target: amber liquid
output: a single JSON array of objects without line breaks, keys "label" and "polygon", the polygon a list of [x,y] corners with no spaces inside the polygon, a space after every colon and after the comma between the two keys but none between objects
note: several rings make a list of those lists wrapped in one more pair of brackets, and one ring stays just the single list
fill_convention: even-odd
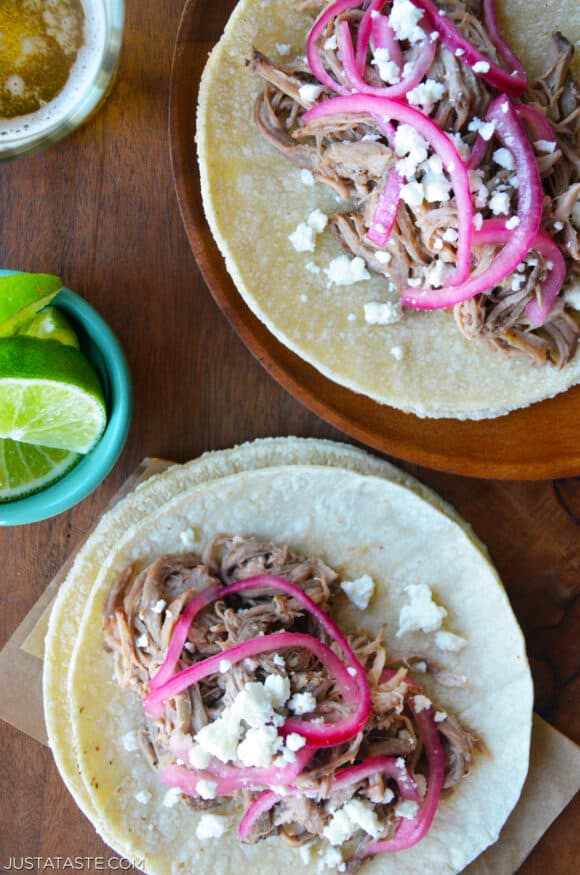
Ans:
[{"label": "amber liquid", "polygon": [[83,44],[85,18],[81,0],[0,0],[0,118],[9,119],[35,112],[52,100],[61,92],[67,82],[72,67]]}]

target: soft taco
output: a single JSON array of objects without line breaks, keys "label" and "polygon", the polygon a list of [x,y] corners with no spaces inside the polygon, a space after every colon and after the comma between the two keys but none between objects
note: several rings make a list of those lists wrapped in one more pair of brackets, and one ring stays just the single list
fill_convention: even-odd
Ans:
[{"label": "soft taco", "polygon": [[[498,23],[491,0],[339,0],[333,3],[280,0],[240,0],[202,76],[197,118],[197,139],[204,209],[229,271],[246,303],[280,341],[336,382],[385,403],[422,416],[466,418],[494,417],[566,390],[580,380],[580,239],[580,105],[574,77],[574,42],[580,38],[580,14],[576,3],[500,2]],[[513,38],[517,56],[501,36]],[[519,55],[535,77],[529,79]]]},{"label": "soft taco", "polygon": [[106,842],[151,872],[240,871],[287,873],[298,864],[309,871],[457,872],[494,841],[519,796],[528,764],[532,694],[523,641],[504,592],[483,548],[449,508],[395,469],[359,451],[318,441],[276,440],[211,455],[153,479],[106,516],[79,555],[53,610],[47,642],[44,693],[50,742],[65,781]]}]

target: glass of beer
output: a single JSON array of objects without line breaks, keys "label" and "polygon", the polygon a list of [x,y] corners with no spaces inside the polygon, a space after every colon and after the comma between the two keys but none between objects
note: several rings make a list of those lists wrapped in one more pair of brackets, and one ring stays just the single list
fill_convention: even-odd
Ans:
[{"label": "glass of beer", "polygon": [[0,159],[17,157],[42,149],[62,138],[81,124],[95,111],[106,96],[114,78],[121,48],[124,18],[124,0],[0,0]]}]

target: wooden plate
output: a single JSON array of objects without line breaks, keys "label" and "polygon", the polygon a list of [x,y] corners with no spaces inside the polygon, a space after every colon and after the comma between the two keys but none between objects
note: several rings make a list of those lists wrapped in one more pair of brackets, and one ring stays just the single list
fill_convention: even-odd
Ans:
[{"label": "wooden plate", "polygon": [[550,400],[493,420],[471,421],[422,419],[376,402],[332,382],[281,344],[251,312],[239,294],[226,270],[224,261],[212,237],[203,212],[195,150],[195,113],[199,81],[209,52],[218,39],[235,4],[234,0],[188,0],[184,10],[174,56],[170,100],[170,146],[176,188],[182,216],[195,258],[216,301],[247,346],[272,376],[301,402],[320,416],[356,439],[385,453],[429,467],[466,475],[492,478],[535,479],[571,476],[580,474],[580,385]]}]

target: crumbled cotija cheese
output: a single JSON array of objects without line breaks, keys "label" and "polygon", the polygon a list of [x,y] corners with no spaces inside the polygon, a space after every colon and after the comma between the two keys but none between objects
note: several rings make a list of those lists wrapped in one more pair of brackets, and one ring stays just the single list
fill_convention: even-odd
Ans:
[{"label": "crumbled cotija cheese", "polygon": [[309,691],[293,694],[288,703],[289,710],[298,715],[309,713],[315,710],[317,702],[315,696]]},{"label": "crumbled cotija cheese", "polygon": [[413,697],[413,702],[416,713],[421,713],[421,712],[430,708],[432,704],[430,699],[426,696],[420,694]]},{"label": "crumbled cotija cheese", "polygon": [[389,24],[399,41],[406,40],[413,45],[425,40],[426,35],[423,29],[418,24],[424,16],[424,11],[415,6],[410,0],[394,0],[389,18]]},{"label": "crumbled cotija cheese", "polygon": [[332,260],[324,271],[328,277],[330,283],[337,285],[348,285],[365,280],[370,280],[370,275],[366,267],[364,261],[359,255],[351,259],[343,253]]},{"label": "crumbled cotija cheese", "polygon": [[467,644],[467,640],[461,636],[445,630],[440,630],[435,633],[434,639],[436,645],[439,649],[451,652],[458,652],[464,648]]},{"label": "crumbled cotija cheese", "polygon": [[431,590],[426,584],[413,584],[406,587],[406,593],[410,601],[401,608],[399,616],[399,628],[397,632],[397,637],[413,631],[433,632],[441,628],[442,622],[447,615],[446,609],[436,604],[433,600]]},{"label": "crumbled cotija cheese", "polygon": [[229,826],[229,818],[211,813],[203,813],[199,821],[196,830],[196,837],[202,840],[213,838],[220,838],[227,830]]},{"label": "crumbled cotija cheese", "polygon": [[417,814],[419,807],[418,803],[411,800],[401,800],[394,806],[394,812],[395,816],[407,819],[413,819]]},{"label": "crumbled cotija cheese", "polygon": [[217,782],[205,779],[200,779],[196,785],[196,791],[202,799],[209,800],[216,798]]},{"label": "crumbled cotija cheese", "polygon": [[320,85],[310,84],[305,84],[298,89],[298,92],[301,99],[305,104],[310,105],[314,104],[317,99],[322,93],[324,91],[324,87]]},{"label": "crumbled cotija cheese", "polygon": [[351,581],[344,581],[340,584],[341,588],[345,593],[349,599],[355,606],[361,610],[365,610],[367,608],[374,591],[375,584],[371,577],[367,574],[361,575],[361,577]]},{"label": "crumbled cotija cheese", "polygon": [[393,324],[401,320],[402,316],[402,308],[400,302],[369,302],[364,304],[364,313],[366,324],[375,325],[373,324],[384,325]]}]

